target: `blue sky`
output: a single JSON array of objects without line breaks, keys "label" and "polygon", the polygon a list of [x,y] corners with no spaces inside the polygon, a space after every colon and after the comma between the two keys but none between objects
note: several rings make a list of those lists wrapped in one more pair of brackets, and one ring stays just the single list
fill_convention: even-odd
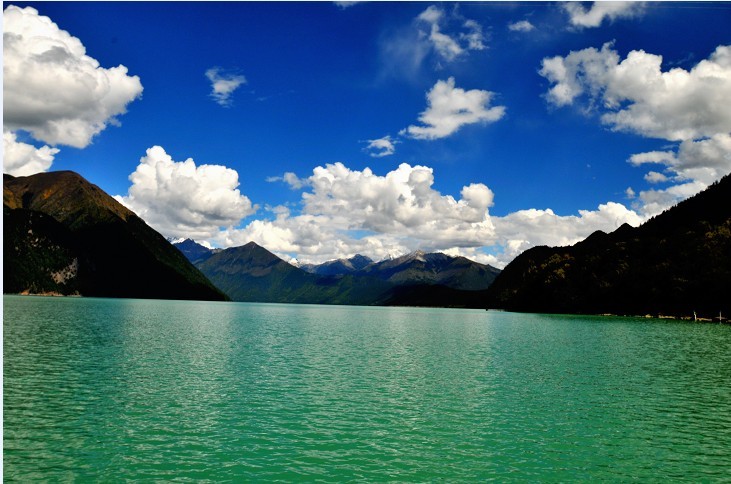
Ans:
[{"label": "blue sky", "polygon": [[362,252],[376,259],[416,249],[439,250],[502,266],[529,246],[571,244],[598,229],[610,231],[625,221],[634,225],[698,191],[731,170],[731,31],[731,3],[415,3],[367,2],[346,6],[334,3],[14,2],[4,4],[4,170],[18,176],[46,170],[74,170],[122,201],[167,237],[190,237],[222,247],[256,241],[283,257],[315,262]]}]

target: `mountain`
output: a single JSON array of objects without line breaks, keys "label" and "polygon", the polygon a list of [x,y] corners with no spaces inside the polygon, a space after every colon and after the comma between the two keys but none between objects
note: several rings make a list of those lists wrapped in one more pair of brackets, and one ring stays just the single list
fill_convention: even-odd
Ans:
[{"label": "mountain", "polygon": [[87,296],[181,299],[223,300],[227,297],[216,288],[177,250],[136,215],[100,189],[74,172],[60,171],[21,177],[4,176],[4,293],[43,293],[76,294]]},{"label": "mountain", "polygon": [[487,292],[487,302],[490,307],[529,312],[691,316],[695,314],[708,318],[731,313],[731,300],[729,289],[731,283],[731,176],[726,176],[708,189],[666,211],[636,228],[625,224],[609,234],[599,231],[571,247],[536,247],[526,251],[507,266]]},{"label": "mountain", "polygon": [[454,257],[441,253],[426,253],[422,251],[417,251],[403,256],[371,264],[363,268],[359,273],[374,276],[400,286],[407,285],[437,285],[459,290],[472,291],[484,290],[488,288],[500,272],[500,270],[488,265],[480,264],[463,257]]},{"label": "mountain", "polygon": [[243,246],[215,251],[188,240],[175,244],[216,286],[235,301],[367,305],[407,305],[457,307],[481,307],[485,296],[481,291],[488,287],[499,270],[458,257],[436,254],[415,253],[399,258],[377,263],[366,257],[357,255],[349,259],[341,259],[317,265],[303,265],[298,267],[286,262],[264,248],[252,242]]},{"label": "mountain", "polygon": [[368,257],[358,254],[348,259],[339,259],[325,262],[321,264],[301,264],[299,267],[307,272],[320,275],[340,275],[351,274],[360,270],[373,263],[373,260]]},{"label": "mountain", "polygon": [[206,260],[215,253],[221,251],[218,249],[211,249],[188,238],[180,241],[172,242],[172,245],[182,252],[188,260],[194,264],[198,262],[201,262]]},{"label": "mountain", "polygon": [[320,276],[309,273],[286,262],[253,241],[243,246],[225,249],[197,263],[197,267],[220,289],[236,301],[329,304],[371,304],[379,299],[380,295],[389,289],[390,285],[378,280],[367,278],[355,280],[352,276]]}]

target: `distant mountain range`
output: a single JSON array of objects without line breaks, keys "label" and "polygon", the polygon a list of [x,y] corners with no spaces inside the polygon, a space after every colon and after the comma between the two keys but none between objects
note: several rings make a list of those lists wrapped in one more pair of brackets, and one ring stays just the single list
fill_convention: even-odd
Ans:
[{"label": "distant mountain range", "polygon": [[599,231],[571,247],[535,247],[521,254],[504,269],[487,292],[486,304],[490,307],[529,312],[694,316],[715,317],[721,313],[727,318],[731,312],[731,174],[704,191],[668,210],[637,228],[625,224],[609,234]]},{"label": "distant mountain range", "polygon": [[223,300],[228,298],[209,282],[205,276],[159,234],[133,213],[100,189],[74,172],[60,171],[21,177],[4,176],[3,199],[4,235],[3,292],[10,293],[53,294],[111,297]]},{"label": "distant mountain range", "polygon": [[477,263],[461,257],[453,257],[439,253],[429,254],[419,251],[395,259],[377,262],[361,255],[318,264],[291,265],[253,242],[243,246],[220,250],[208,249],[190,239],[175,244],[214,284],[236,301],[377,305],[404,305],[482,307],[482,292],[489,286],[500,271],[490,266]]}]

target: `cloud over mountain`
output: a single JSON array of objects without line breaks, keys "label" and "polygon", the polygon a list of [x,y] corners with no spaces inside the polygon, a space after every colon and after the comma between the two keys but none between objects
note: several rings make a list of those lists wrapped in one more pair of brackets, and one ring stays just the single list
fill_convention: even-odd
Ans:
[{"label": "cloud over mountain", "polygon": [[16,133],[8,131],[3,131],[3,168],[5,172],[14,176],[26,176],[45,171],[49,169],[53,162],[55,156],[59,151],[59,149],[46,146],[38,148],[30,144],[19,141],[17,139]]}]

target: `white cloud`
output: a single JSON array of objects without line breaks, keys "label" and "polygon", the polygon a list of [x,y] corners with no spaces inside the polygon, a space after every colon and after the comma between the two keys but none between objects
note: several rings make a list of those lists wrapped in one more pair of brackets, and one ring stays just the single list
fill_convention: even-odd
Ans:
[{"label": "white cloud", "polygon": [[646,174],[644,178],[649,183],[655,184],[658,183],[663,183],[668,181],[668,177],[665,175],[661,173],[653,171],[651,171]]},{"label": "white cloud", "polygon": [[308,181],[299,178],[295,173],[291,172],[286,172],[281,176],[277,176],[267,177],[266,180],[268,182],[284,182],[289,185],[291,189],[296,190],[300,189],[307,185],[308,185]]},{"label": "white cloud", "polygon": [[[493,192],[482,183],[469,184],[461,189],[459,199],[433,189],[434,173],[429,167],[404,164],[380,177],[367,168],[361,171],[350,169],[341,163],[316,167],[307,179],[308,190],[303,193],[301,214],[293,216],[287,207],[276,207],[269,209],[275,217],[271,220],[256,220],[241,228],[226,228],[211,240],[222,246],[242,245],[253,240],[286,259],[294,255],[301,262],[317,262],[350,256],[361,253],[377,260],[419,249],[465,256],[477,261],[503,267],[523,250],[540,244],[565,245],[577,242],[599,229],[610,232],[623,223],[637,224],[642,220],[638,214],[622,205],[610,202],[593,211],[580,211],[578,215],[560,216],[549,210],[523,210],[504,217],[491,216],[488,211],[493,205]],[[487,252],[485,247],[492,247],[496,254]]]},{"label": "white cloud", "polygon": [[248,198],[240,193],[238,175],[235,170],[219,165],[198,165],[191,159],[176,163],[159,145],[149,148],[134,172],[130,176],[131,185],[126,196],[114,197],[136,213],[148,223],[167,237],[190,237],[196,239],[208,239],[218,233],[220,227],[226,227],[238,224],[242,219],[256,211]]},{"label": "white cloud", "polygon": [[469,50],[483,50],[487,48],[485,44],[485,37],[483,33],[482,26],[476,21],[468,19],[464,23],[463,25],[467,32],[461,32],[459,38],[467,42],[466,48]]},{"label": "white cloud", "polygon": [[521,32],[529,32],[535,29],[535,26],[527,20],[520,21],[508,24],[508,28],[510,31]]},{"label": "white cloud", "polygon": [[29,144],[17,141],[16,134],[8,131],[3,131],[3,143],[4,147],[3,156],[3,171],[14,176],[28,176],[39,172],[43,172],[49,169],[59,149],[46,146],[39,148]]},{"label": "white cloud", "polygon": [[572,52],[565,57],[558,56],[544,59],[540,73],[555,85],[547,92],[547,100],[557,106],[569,105],[585,93],[593,107],[604,112],[601,117],[602,122],[617,130],[632,132],[643,136],[680,141],[731,132],[731,111],[728,107],[728,101],[731,97],[731,46],[719,46],[708,59],[702,61],[689,71],[679,68],[663,72],[661,68],[662,57],[641,51],[633,51],[622,61],[610,42],[599,50],[592,48]]},{"label": "white cloud", "polygon": [[502,217],[492,217],[497,235],[498,244],[505,248],[500,258],[505,264],[525,250],[531,247],[540,245],[561,246],[571,245],[582,240],[597,230],[601,230],[608,233],[613,231],[626,222],[634,227],[638,225],[644,220],[640,215],[621,204],[614,202],[599,205],[596,211],[580,210],[579,215],[559,216],[550,209],[541,210],[535,209],[521,210]]},{"label": "white cloud", "polygon": [[644,2],[620,1],[595,1],[588,10],[581,2],[567,2],[563,4],[565,10],[569,15],[569,20],[572,26],[579,28],[583,28],[596,27],[600,26],[605,19],[612,21],[619,18],[631,18],[640,16],[644,11],[645,6]]},{"label": "white cloud", "polygon": [[428,105],[426,110],[420,114],[419,121],[424,125],[418,126],[412,125],[400,132],[401,135],[406,135],[418,139],[427,139],[432,140],[449,136],[459,130],[462,126],[470,124],[494,122],[503,117],[506,108],[502,106],[489,107],[493,94],[488,91],[475,89],[467,91],[455,87],[455,79],[451,77],[446,81],[438,81],[427,94]]},{"label": "white cloud", "polygon": [[639,199],[641,203],[637,206],[645,219],[659,214],[680,202],[698,193],[708,187],[705,183],[694,181],[685,183],[675,185],[663,190],[653,190],[641,191],[639,195]]},{"label": "white cloud", "polygon": [[644,177],[648,182],[653,183],[670,181],[679,183],[664,190],[649,190],[640,192],[640,199],[644,205],[638,208],[648,216],[655,215],[667,209],[688,197],[701,191],[725,175],[731,172],[731,135],[722,133],[705,139],[684,141],[679,145],[677,152],[667,151],[656,151],[637,154],[630,156],[629,162],[636,166],[647,164],[655,164],[664,165],[665,170],[670,176],[653,171],[648,172]]},{"label": "white cloud", "polygon": [[631,51],[623,61],[610,43],[606,43],[601,50],[590,48],[573,52],[564,57],[545,58],[540,73],[554,84],[546,95],[549,102],[557,106],[571,105],[579,98],[588,98],[588,110],[599,112],[602,123],[613,129],[680,143],[676,150],[656,151],[635,154],[627,161],[636,166],[651,164],[664,165],[663,173],[651,170],[644,179],[650,183],[669,182],[677,184],[663,190],[652,190],[640,192],[637,209],[647,216],[659,213],[687,197],[695,194],[731,171],[731,111],[728,101],[731,97],[731,46],[718,46],[710,56],[689,70],[678,68],[662,71],[662,57],[641,51]]},{"label": "white cloud", "polygon": [[362,1],[334,1],[333,3],[340,8],[344,10],[357,4],[362,3],[364,2]]},{"label": "white cloud", "polygon": [[368,145],[365,149],[365,151],[369,152],[370,156],[378,158],[393,155],[395,152],[395,144],[399,142],[393,139],[390,135],[378,139],[368,140]]},{"label": "white cloud", "polygon": [[111,124],[117,124],[116,116],[126,113],[126,105],[141,95],[143,89],[138,76],[129,76],[124,65],[110,68],[101,67],[98,61],[86,55],[86,49],[79,39],[60,29],[50,18],[39,15],[38,11],[31,7],[21,8],[11,5],[4,10],[3,56],[4,130],[26,130],[37,140],[54,145],[62,144],[80,148],[86,147],[94,136]]},{"label": "white cloud", "polygon": [[478,51],[486,49],[486,37],[480,24],[473,20],[462,17],[456,8],[446,13],[442,8],[432,5],[419,14],[409,26],[396,29],[384,35],[381,40],[381,55],[385,74],[415,77],[426,58],[433,59],[435,68],[441,69],[444,61],[449,63],[465,57],[471,51]]},{"label": "white cloud", "polygon": [[448,34],[443,31],[443,26],[449,20],[460,19],[459,15],[453,14],[450,18],[441,8],[431,5],[417,17],[417,21],[426,25],[429,27],[428,38],[436,52],[446,61],[452,61],[469,50],[482,50],[486,48],[484,44],[485,39],[483,34],[481,25],[473,20],[465,20],[462,25],[465,31],[461,32],[455,36]]},{"label": "white cloud", "polygon": [[212,88],[211,97],[220,105],[229,108],[232,104],[231,96],[239,87],[247,82],[245,76],[228,72],[224,72],[220,67],[214,67],[206,70],[205,75],[212,84]]}]

